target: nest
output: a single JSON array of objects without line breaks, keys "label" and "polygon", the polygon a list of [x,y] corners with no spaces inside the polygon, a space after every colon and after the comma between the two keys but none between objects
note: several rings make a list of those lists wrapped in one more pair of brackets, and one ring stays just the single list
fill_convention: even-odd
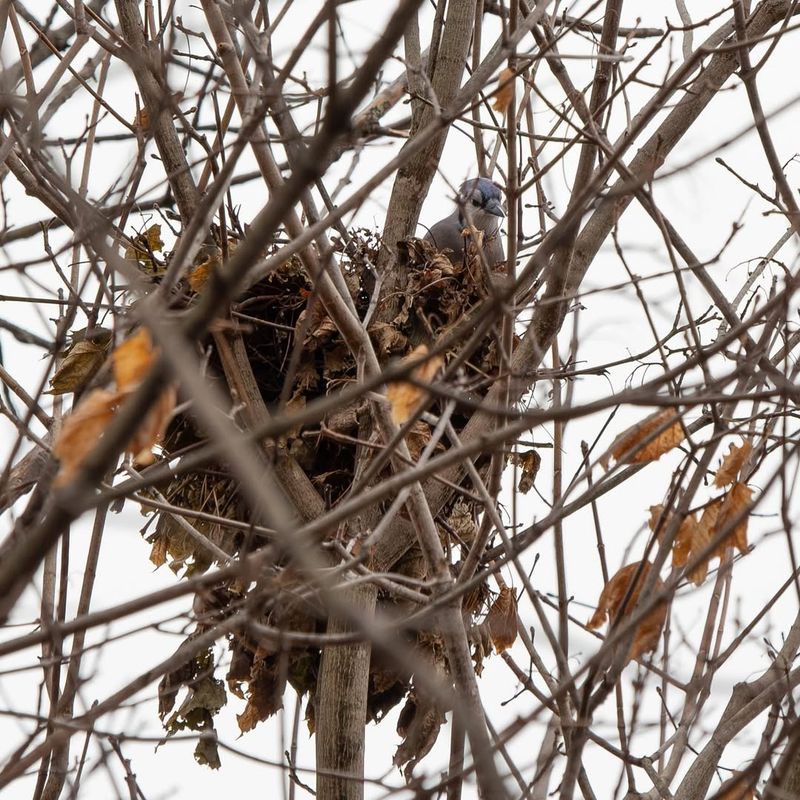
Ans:
[{"label": "nest", "polygon": [[[233,307],[231,321],[240,327],[257,384],[268,409],[295,408],[356,381],[356,362],[316,296],[299,260],[293,258],[255,285]],[[421,342],[435,342],[486,297],[491,274],[474,254],[457,264],[426,242],[412,239],[399,243],[399,266],[408,276],[400,297],[394,297],[392,321],[371,324],[368,330],[380,359],[387,361],[405,355]],[[220,562],[219,552],[234,558],[259,545],[259,540],[246,531],[252,516],[226,464],[217,462],[159,488],[172,505],[199,513],[185,518],[219,549],[215,552],[194,540],[175,517],[162,512],[147,535],[154,564],[167,564],[183,577],[197,574]],[[275,640],[254,636],[252,631],[229,635],[231,658],[226,689],[247,702],[237,721],[243,733],[279,710],[287,683],[301,695],[308,694],[307,721],[312,733],[315,725],[315,693],[321,655],[317,647],[301,646],[290,649]],[[348,492],[354,477],[359,419],[358,409],[346,408],[331,415],[322,427],[290,431],[281,443],[298,462],[331,509]],[[431,746],[443,719],[443,711],[418,695],[409,676],[375,652],[372,657],[367,718],[378,721],[405,698],[406,704],[401,717],[403,742],[395,761],[413,766]],[[160,687],[161,715],[169,734],[183,729],[208,730],[220,705],[221,684],[214,676],[213,654],[204,652],[189,666],[165,677]],[[275,590],[268,601],[256,600],[254,614],[267,630],[315,634],[326,631],[326,614],[293,573],[290,564],[277,563],[269,575]],[[374,233],[357,229],[346,246],[340,243],[338,258],[354,304],[362,318],[369,310],[375,285],[374,267],[381,243]],[[476,532],[477,510],[471,501],[455,496],[437,520],[446,547],[467,549]],[[199,601],[200,630],[251,600],[259,587],[232,583],[220,586]],[[461,381],[478,399],[497,373],[497,353],[492,337],[485,338],[462,371]],[[162,447],[170,459],[201,444],[205,438],[187,415],[174,419]],[[448,669],[442,643],[434,632],[402,631],[406,646],[442,670]],[[426,567],[420,552],[412,548],[394,568],[396,572],[424,580]],[[488,589],[481,587],[466,598],[464,613],[473,617],[486,607]],[[189,687],[188,697],[208,696],[208,707],[196,701],[172,711],[179,686]],[[419,441],[409,449],[418,454],[430,436],[430,426],[418,421],[413,433]],[[197,759],[215,767],[219,757],[204,738]],[[208,341],[210,372],[222,372],[212,341]],[[380,595],[378,603],[402,613],[402,601]],[[230,527],[202,518],[205,513],[238,522]],[[466,424],[470,411],[452,416],[457,429]],[[476,670],[486,644],[476,644]]]}]

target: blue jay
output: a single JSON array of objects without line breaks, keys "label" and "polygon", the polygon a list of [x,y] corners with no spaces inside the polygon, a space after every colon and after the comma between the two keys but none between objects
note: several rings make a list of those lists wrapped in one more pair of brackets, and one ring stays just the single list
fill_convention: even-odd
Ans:
[{"label": "blue jay", "polygon": [[483,232],[483,254],[490,269],[506,259],[499,234],[500,219],[505,216],[501,203],[500,188],[492,181],[483,177],[466,180],[460,188],[456,201],[457,207],[450,215],[437,222],[428,230],[424,240],[431,242],[439,251],[450,250],[449,257],[454,264],[463,262],[465,239],[461,232],[470,225]]}]

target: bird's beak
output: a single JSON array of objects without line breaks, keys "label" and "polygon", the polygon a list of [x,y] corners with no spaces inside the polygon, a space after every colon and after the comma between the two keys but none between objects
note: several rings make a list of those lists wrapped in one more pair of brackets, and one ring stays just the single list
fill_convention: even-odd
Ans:
[{"label": "bird's beak", "polygon": [[505,213],[501,205],[500,200],[496,199],[490,199],[487,203],[484,208],[487,213],[500,217],[505,217]]}]

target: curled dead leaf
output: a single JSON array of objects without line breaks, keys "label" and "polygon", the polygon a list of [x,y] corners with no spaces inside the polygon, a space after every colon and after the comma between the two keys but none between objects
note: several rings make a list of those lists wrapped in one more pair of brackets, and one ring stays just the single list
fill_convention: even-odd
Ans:
[{"label": "curled dead leaf", "polygon": [[518,483],[518,489],[522,494],[526,494],[533,486],[541,464],[541,457],[537,450],[529,450],[521,453],[513,453],[511,456],[511,463],[516,465],[520,468],[521,472]]},{"label": "curled dead leaf", "polygon": [[166,537],[157,537],[152,541],[151,550],[149,558],[156,568],[161,566],[167,562],[167,541]]},{"label": "curled dead leaf", "polygon": [[427,445],[431,438],[431,429],[429,425],[421,420],[417,420],[412,426],[410,431],[405,437],[410,456],[413,461],[418,461],[422,452]]},{"label": "curled dead leaf", "polygon": [[152,451],[153,447],[161,443],[165,434],[167,426],[171,418],[177,402],[177,392],[174,386],[168,386],[162,393],[150,410],[130,441],[126,448],[126,452],[131,455],[136,466],[141,467],[152,464],[156,459]]},{"label": "curled dead leaf", "polygon": [[[684,520],[676,536],[673,546],[673,567],[680,567],[695,561],[707,548],[710,538],[708,529],[700,524],[694,514],[690,514]],[[701,585],[707,577],[709,560],[713,557],[713,552],[700,559],[694,567],[687,572],[688,579],[696,586]]]},{"label": "curled dead leaf", "polygon": [[461,234],[464,239],[464,250],[466,254],[466,261],[469,272],[473,275],[478,276],[483,276],[483,271],[482,264],[485,259],[485,255],[484,240],[485,236],[484,231],[471,226],[468,226],[463,229]]},{"label": "curled dead leaf", "polygon": [[498,87],[493,94],[494,98],[493,109],[504,114],[513,100],[514,93],[515,71],[509,68],[504,68],[498,76]]},{"label": "curled dead leaf", "polygon": [[[425,390],[414,384],[406,382],[393,382],[387,388],[386,396],[391,406],[393,419],[396,424],[401,425],[410,418],[425,401],[427,393]],[[435,355],[418,365],[412,372],[412,376],[420,383],[427,383],[431,381],[444,363],[442,355]],[[419,345],[403,359],[403,363],[417,360],[428,352],[427,345]]]},{"label": "curled dead leaf", "polygon": [[697,533],[698,523],[696,518],[693,514],[689,514],[683,520],[673,542],[673,566],[680,567],[686,564],[693,552],[696,552],[695,544],[695,540]]},{"label": "curled dead leaf", "polygon": [[[196,293],[200,292],[207,282],[210,276],[219,270],[223,262],[223,251],[221,247],[214,245],[208,245],[203,248],[201,255],[204,259],[198,263],[190,270],[187,278],[190,288]],[[227,244],[227,256],[230,257],[235,251],[238,245],[237,241],[233,239],[228,239]]]},{"label": "curled dead leaf", "polygon": [[[594,630],[602,626],[610,618],[613,623],[619,618],[629,615],[635,607],[651,567],[650,562],[634,562],[622,568],[608,581],[601,593],[596,610],[587,624],[587,629]],[[658,604],[637,626],[628,655],[628,661],[638,659],[642,655],[655,649],[666,618],[667,608],[666,604]],[[622,605],[638,572],[638,577],[623,610]],[[657,579],[655,592],[663,588],[663,582]]]},{"label": "curled dead leaf", "polygon": [[[96,389],[83,398],[66,419],[54,443],[54,452],[61,462],[61,467],[56,479],[56,485],[63,485],[71,480],[112,420],[122,402],[136,389],[154,361],[155,353],[149,332],[143,327],[118,346],[112,355],[112,368],[117,390]],[[168,386],[149,410],[125,447],[125,452],[132,456],[136,465],[145,466],[155,461],[152,448],[161,442],[177,402],[177,393],[174,386]]]},{"label": "curled dead leaf", "polygon": [[89,340],[82,340],[75,343],[69,350],[50,381],[50,394],[57,395],[79,391],[85,387],[103,364],[109,339],[104,342]]},{"label": "curled dead leaf", "polygon": [[205,285],[213,271],[219,268],[220,264],[220,260],[219,256],[212,256],[193,267],[188,276],[188,282],[190,287],[195,293],[200,292]]},{"label": "curled dead leaf", "polygon": [[125,339],[114,351],[112,355],[112,364],[114,377],[119,391],[126,392],[133,390],[141,381],[149,370],[154,360],[155,355],[151,337],[147,328],[140,328],[137,332]]},{"label": "curled dead leaf", "polygon": [[407,346],[408,342],[407,337],[395,326],[391,324],[382,322],[377,322],[370,325],[368,332],[379,353],[384,356],[394,353],[400,352]]},{"label": "curled dead leaf", "polygon": [[656,460],[683,441],[684,433],[678,412],[673,409],[667,409],[655,413],[632,426],[618,436],[600,459],[600,463],[606,471],[612,458],[618,463],[641,464]]},{"label": "curled dead leaf", "polygon": [[651,531],[656,532],[657,530],[660,534],[664,527],[666,520],[662,522],[661,519],[664,512],[664,507],[662,503],[657,505],[654,505],[649,508],[650,514],[648,525]]},{"label": "curled dead leaf", "polygon": [[132,244],[127,247],[125,251],[125,259],[129,261],[134,261],[139,263],[144,269],[152,271],[155,267],[153,260],[152,255],[163,250],[164,242],[161,238],[161,224],[154,224],[147,229],[144,233],[139,234],[132,239]]},{"label": "curled dead leaf", "polygon": [[[710,517],[705,518],[705,523],[698,521],[695,514],[688,514],[683,520],[675,536],[672,546],[672,566],[678,569],[694,559],[707,548],[710,538],[708,521]],[[657,535],[660,540],[667,529],[671,518],[671,514],[664,515],[664,505],[650,506],[650,515],[649,526]],[[713,553],[709,553],[686,574],[689,580],[699,586],[705,580],[708,570],[708,561],[713,557]]]},{"label": "curled dead leaf", "polygon": [[[64,485],[73,478],[112,421],[119,407],[129,393],[117,391],[113,392],[103,389],[95,389],[84,398],[66,419],[54,443],[54,453],[62,464],[54,482],[56,486]],[[162,440],[176,403],[176,391],[174,387],[167,387],[152,407],[126,446],[125,452],[132,457],[137,467],[151,464],[155,459],[151,449]]]},{"label": "curled dead leaf", "polygon": [[123,395],[119,392],[113,392],[103,389],[95,389],[85,397],[65,420],[54,442],[53,451],[62,464],[54,482],[56,486],[64,485],[71,480],[94,448],[105,429],[111,421]]},{"label": "curled dead leaf", "polygon": [[507,586],[503,586],[497,598],[492,605],[487,616],[487,621],[493,646],[498,654],[503,652],[512,646],[517,636],[517,602],[513,590]]},{"label": "curled dead leaf", "polygon": [[714,529],[714,536],[717,536],[733,524],[733,529],[719,545],[717,552],[721,554],[727,546],[734,546],[742,553],[746,553],[748,549],[747,533],[750,502],[753,494],[752,490],[741,482],[736,482],[724,497],[720,506]]},{"label": "curled dead leaf", "polygon": [[447,520],[449,527],[460,542],[468,546],[472,544],[478,532],[478,526],[475,519],[475,513],[472,507],[465,501],[461,499],[455,503],[451,512]]},{"label": "curled dead leaf", "polygon": [[273,658],[266,657],[262,652],[257,652],[249,675],[246,695],[247,701],[245,708],[242,713],[236,715],[237,723],[241,733],[245,733],[253,729],[258,723],[267,719],[277,712],[283,705],[282,698],[287,679],[285,672],[279,669],[278,661]]},{"label": "curled dead leaf", "polygon": [[725,456],[715,476],[714,484],[718,487],[722,488],[736,481],[744,464],[751,452],[752,446],[749,440],[745,439],[742,445],[738,447],[733,444],[730,445],[729,451]]},{"label": "curled dead leaf", "polygon": [[702,535],[706,536],[709,542],[712,534],[716,527],[717,520],[722,502],[722,498],[717,498],[705,507],[699,522],[699,526]]},{"label": "curled dead leaf", "polygon": [[[701,554],[708,550],[712,537],[721,503],[719,499],[706,506],[699,520],[691,531],[691,540],[686,558],[679,562],[675,561],[675,553],[673,553],[673,566],[682,566],[688,562],[693,561]],[[719,553],[710,550],[703,559],[691,570],[687,574],[688,579],[698,587],[705,580],[708,570],[708,562]]]},{"label": "curled dead leaf", "polygon": [[398,747],[393,759],[394,765],[402,769],[407,783],[411,780],[415,766],[424,758],[436,742],[441,726],[445,720],[445,716],[432,698],[412,692],[410,693],[398,719],[397,731],[404,738]]},{"label": "curled dead leaf", "polygon": [[134,126],[146,131],[150,126],[150,116],[148,110],[145,108],[140,108],[135,117],[134,122]]}]

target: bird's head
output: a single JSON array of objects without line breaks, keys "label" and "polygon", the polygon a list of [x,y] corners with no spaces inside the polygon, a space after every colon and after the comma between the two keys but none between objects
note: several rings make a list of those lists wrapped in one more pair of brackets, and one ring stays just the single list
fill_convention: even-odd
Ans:
[{"label": "bird's head", "polygon": [[495,230],[499,225],[499,219],[505,216],[502,204],[501,190],[497,184],[486,178],[481,177],[466,180],[460,188],[457,200],[461,218],[465,219],[481,230]]}]

